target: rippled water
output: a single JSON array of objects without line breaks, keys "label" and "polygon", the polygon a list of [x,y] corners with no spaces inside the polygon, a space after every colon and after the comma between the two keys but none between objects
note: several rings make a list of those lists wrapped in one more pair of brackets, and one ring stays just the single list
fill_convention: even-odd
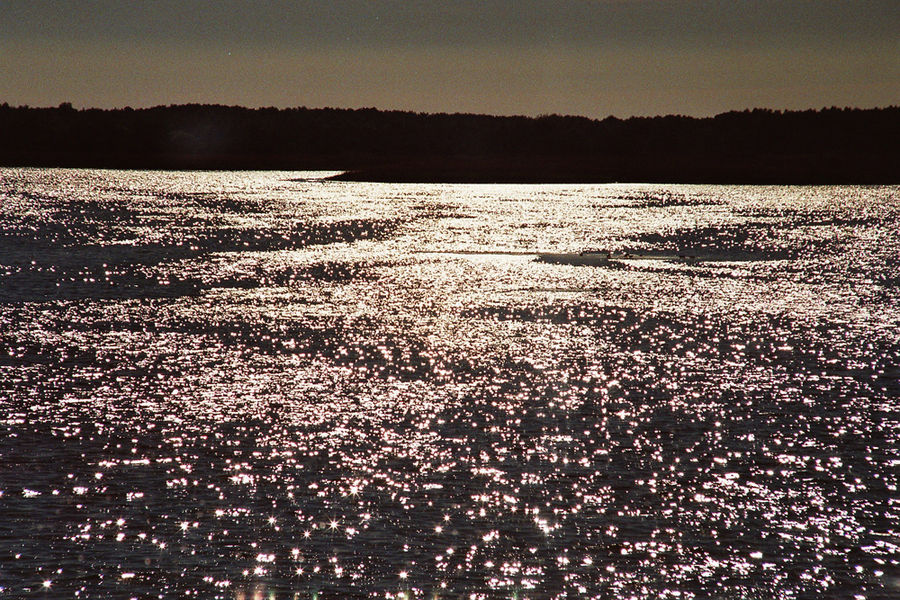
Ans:
[{"label": "rippled water", "polygon": [[896,187],[808,187],[387,185],[325,182],[305,173],[185,173],[39,170],[2,170],[0,188],[0,596],[215,598],[803,598],[900,596],[900,426],[900,189]]}]

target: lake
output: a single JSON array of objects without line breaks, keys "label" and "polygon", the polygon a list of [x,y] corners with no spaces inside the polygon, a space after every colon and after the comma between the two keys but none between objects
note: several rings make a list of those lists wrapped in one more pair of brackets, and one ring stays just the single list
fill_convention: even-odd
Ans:
[{"label": "lake", "polygon": [[182,172],[2,169],[0,184],[0,597],[159,598],[754,598],[889,597],[900,593],[900,187],[770,187],[650,185],[442,185],[345,183],[325,180],[326,172]]}]

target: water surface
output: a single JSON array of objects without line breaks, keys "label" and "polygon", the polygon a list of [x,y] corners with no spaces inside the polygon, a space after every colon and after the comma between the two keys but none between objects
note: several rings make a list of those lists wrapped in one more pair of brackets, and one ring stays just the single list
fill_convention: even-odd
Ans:
[{"label": "water surface", "polygon": [[753,598],[888,597],[900,594],[900,497],[898,493],[900,386],[900,189],[893,187],[747,187],[631,185],[395,185],[325,182],[315,173],[4,170],[0,188],[0,596],[218,598]]}]

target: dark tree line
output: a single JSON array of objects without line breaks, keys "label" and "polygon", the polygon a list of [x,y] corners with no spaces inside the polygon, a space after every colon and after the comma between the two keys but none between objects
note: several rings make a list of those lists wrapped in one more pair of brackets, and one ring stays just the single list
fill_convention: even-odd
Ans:
[{"label": "dark tree line", "polygon": [[630,181],[784,183],[900,183],[900,108],[866,109],[831,109],[789,112],[762,110],[730,112],[706,119],[681,116],[595,120],[573,116],[503,117],[468,114],[428,114],[370,109],[254,109],[213,105],[163,106],[145,109],[77,110],[67,103],[54,108],[0,106],[0,164],[8,166],[72,166],[126,168],[244,168],[352,170],[345,178],[411,181]]}]

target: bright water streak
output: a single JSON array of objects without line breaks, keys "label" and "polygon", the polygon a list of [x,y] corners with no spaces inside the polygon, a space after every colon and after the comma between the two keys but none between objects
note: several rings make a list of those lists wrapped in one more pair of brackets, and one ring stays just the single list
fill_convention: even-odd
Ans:
[{"label": "bright water streak", "polygon": [[0,596],[187,597],[625,598],[878,597],[900,594],[900,498],[898,494],[900,378],[900,194],[897,187],[501,186],[352,184],[306,180],[298,173],[193,173],[3,170],[0,187]]}]

